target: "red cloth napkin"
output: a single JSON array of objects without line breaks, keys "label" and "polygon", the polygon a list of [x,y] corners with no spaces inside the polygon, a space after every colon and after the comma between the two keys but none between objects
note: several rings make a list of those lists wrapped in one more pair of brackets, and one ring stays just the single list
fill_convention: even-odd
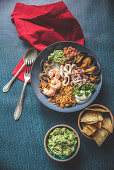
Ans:
[{"label": "red cloth napkin", "polygon": [[[15,25],[18,33],[18,36],[28,42],[33,46],[40,51],[42,50],[49,45],[55,42],[62,41],[74,41],[83,45],[84,45],[84,36],[81,28],[78,22],[71,13],[63,1],[61,1],[56,3],[45,5],[40,6],[30,5],[26,5],[21,3],[17,3],[12,14],[11,13],[12,21]],[[14,75],[16,73],[23,63],[23,59],[21,59],[21,60],[18,64],[14,70],[12,74]],[[17,77],[18,78],[23,81],[24,81],[24,68],[19,74]]]}]

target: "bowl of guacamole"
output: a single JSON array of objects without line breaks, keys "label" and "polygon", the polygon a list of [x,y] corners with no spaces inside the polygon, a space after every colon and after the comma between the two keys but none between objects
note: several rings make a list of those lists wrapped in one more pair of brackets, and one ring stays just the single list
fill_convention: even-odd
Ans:
[{"label": "bowl of guacamole", "polygon": [[51,128],[46,134],[44,140],[44,147],[47,154],[53,159],[57,161],[63,162],[68,161],[75,157],[77,154],[79,150],[80,146],[80,139],[76,131],[71,127],[67,125],[63,125],[57,125]]}]

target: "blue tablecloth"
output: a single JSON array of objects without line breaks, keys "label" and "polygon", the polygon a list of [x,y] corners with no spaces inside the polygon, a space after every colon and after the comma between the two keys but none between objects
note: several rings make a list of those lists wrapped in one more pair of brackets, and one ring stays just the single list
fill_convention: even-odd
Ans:
[{"label": "blue tablecloth", "polygon": [[[18,35],[15,27],[10,20],[10,15],[13,10],[17,0],[0,0],[0,72],[0,84],[1,88],[0,95],[1,98],[0,103],[0,170],[36,170],[84,170],[112,170],[114,167],[114,135],[111,135],[104,143],[100,149],[94,142],[84,137],[78,129],[77,120],[79,112],[67,114],[63,113],[58,113],[47,108],[41,104],[33,93],[30,85],[27,86],[23,110],[22,115],[19,121],[14,121],[13,115],[24,83],[17,79],[8,93],[3,93],[2,89],[6,82],[12,77],[11,73],[25,52],[29,44],[18,38]],[[94,0],[96,1],[88,0],[63,0],[72,13],[78,20],[81,26],[85,36],[85,45],[89,48],[96,54],[102,66],[103,76],[103,84],[100,93],[94,102],[102,104],[109,108],[114,114],[114,96],[113,92],[114,78],[114,61],[113,26],[114,23],[113,18],[113,0]],[[60,163],[55,161],[48,157],[48,156],[45,152],[43,144],[44,137],[48,129],[57,124],[66,124],[72,126],[79,134],[81,141],[81,145],[79,153],[74,159],[66,163]],[[55,0],[40,1],[36,0],[21,0],[20,2],[28,4],[41,5],[48,3],[58,2]]]}]

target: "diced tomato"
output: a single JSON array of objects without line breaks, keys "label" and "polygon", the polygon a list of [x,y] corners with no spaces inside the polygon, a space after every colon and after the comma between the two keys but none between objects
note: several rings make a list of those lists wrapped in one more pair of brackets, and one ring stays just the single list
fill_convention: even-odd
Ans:
[{"label": "diced tomato", "polygon": [[67,47],[64,47],[65,52],[67,49]]},{"label": "diced tomato", "polygon": [[64,54],[68,55],[68,51],[64,51]]},{"label": "diced tomato", "polygon": [[71,51],[72,49],[72,47],[68,47],[68,51]]},{"label": "diced tomato", "polygon": [[74,52],[74,56],[78,55],[76,54],[78,53]]},{"label": "diced tomato", "polygon": [[70,55],[70,57],[74,56],[72,52]]}]

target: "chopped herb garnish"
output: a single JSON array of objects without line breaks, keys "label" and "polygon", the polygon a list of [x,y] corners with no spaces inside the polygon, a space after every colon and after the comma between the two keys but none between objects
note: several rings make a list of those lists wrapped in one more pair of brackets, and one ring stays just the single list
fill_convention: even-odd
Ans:
[{"label": "chopped herb garnish", "polygon": [[83,93],[80,92],[80,90],[76,89],[72,92],[75,94],[79,96],[83,96]]},{"label": "chopped herb garnish", "polygon": [[90,93],[87,91],[85,91],[85,96],[88,96]]},{"label": "chopped herb garnish", "polygon": [[76,57],[75,57],[72,63],[75,64],[76,60]]},{"label": "chopped herb garnish", "polygon": [[77,87],[79,85],[76,83],[75,82],[74,87]]},{"label": "chopped herb garnish", "polygon": [[[85,93],[85,96],[87,96],[91,93],[93,93],[96,89],[94,87],[95,83],[91,85],[90,86],[90,82],[87,83],[89,84],[84,84],[80,87],[79,88],[78,84],[74,84],[74,88],[73,93],[79,96],[83,96]],[[81,91],[85,92],[83,93],[79,91]]]}]

